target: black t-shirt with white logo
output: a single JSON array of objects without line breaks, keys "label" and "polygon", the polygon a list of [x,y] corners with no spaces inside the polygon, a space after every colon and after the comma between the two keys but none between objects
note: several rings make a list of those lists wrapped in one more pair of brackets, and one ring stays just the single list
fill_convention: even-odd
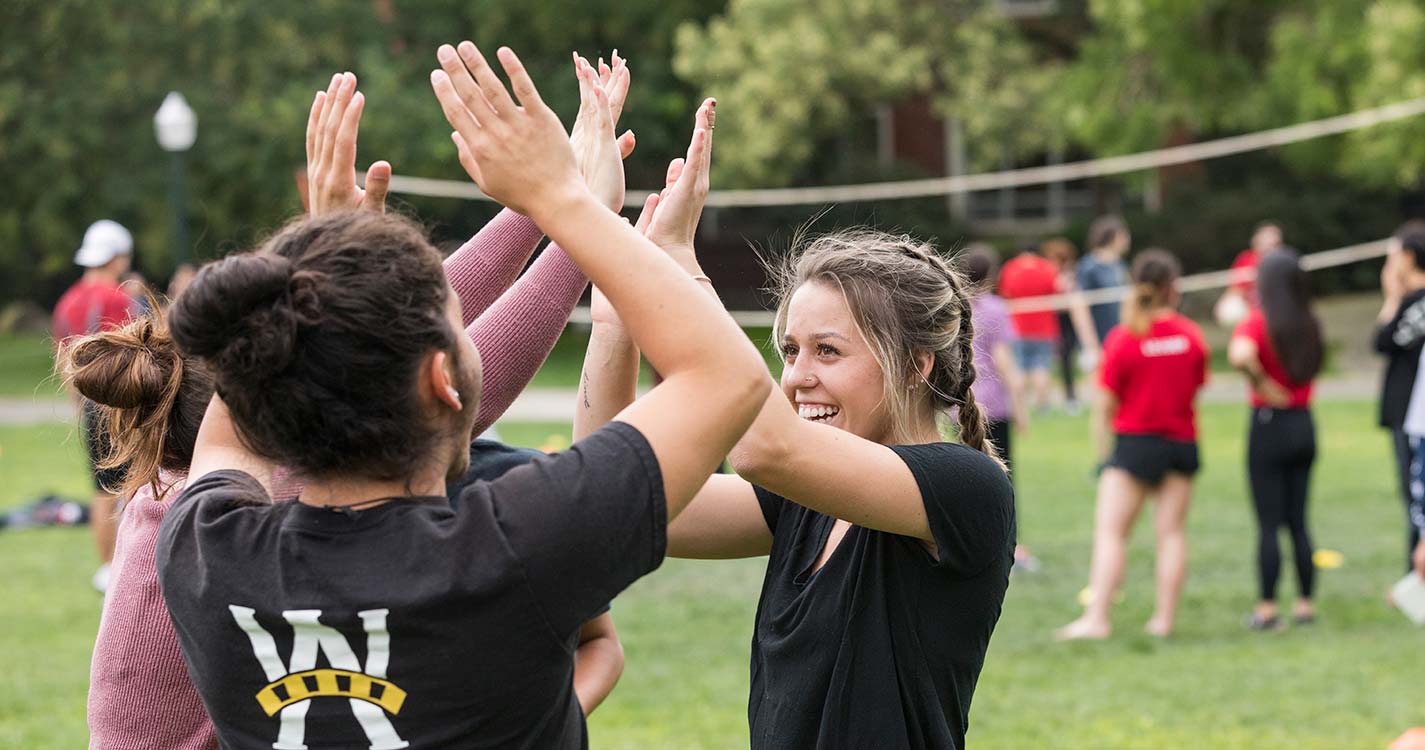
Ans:
[{"label": "black t-shirt with white logo", "polygon": [[1007,588],[1015,537],[1013,490],[1004,472],[988,456],[958,444],[939,443],[890,447],[907,463],[920,489],[939,560],[932,557],[921,540],[853,525],[819,571],[811,572],[836,519],[795,504],[760,487],[756,492],[773,541],[751,642],[750,747],[759,750],[901,749],[932,750],[963,749],[971,699]]},{"label": "black t-shirt with white logo", "polygon": [[661,474],[651,447],[635,428],[614,422],[560,455],[535,458],[491,481],[465,487],[455,510],[446,498],[401,498],[360,512],[337,512],[294,502],[272,504],[260,484],[242,471],[213,472],[189,485],[163,520],[157,551],[160,583],[189,669],[225,748],[587,748],[583,716],[571,683],[578,630],[625,587],[660,564],[666,547],[666,512]]}]

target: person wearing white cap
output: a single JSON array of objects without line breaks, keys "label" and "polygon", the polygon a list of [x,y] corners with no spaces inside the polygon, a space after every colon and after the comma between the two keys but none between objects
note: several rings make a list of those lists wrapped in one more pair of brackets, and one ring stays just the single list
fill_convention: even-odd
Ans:
[{"label": "person wearing white cap", "polygon": [[[105,219],[93,223],[85,233],[82,244],[75,256],[75,263],[86,269],[83,275],[60,299],[54,311],[52,326],[53,337],[61,349],[70,337],[92,333],[122,324],[138,310],[134,300],[121,289],[121,279],[130,268],[133,245],[131,233],[117,222]],[[124,468],[101,466],[109,451],[103,428],[94,417],[92,406],[86,402],[84,406],[84,430],[96,487],[92,505],[91,520],[101,564],[91,582],[101,592],[107,588],[109,565],[113,558],[116,533],[116,495],[108,490],[123,485]]]}]

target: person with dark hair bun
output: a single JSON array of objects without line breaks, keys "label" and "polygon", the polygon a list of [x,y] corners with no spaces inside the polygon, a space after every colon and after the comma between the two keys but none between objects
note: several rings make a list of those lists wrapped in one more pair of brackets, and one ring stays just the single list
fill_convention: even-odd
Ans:
[{"label": "person with dark hair bun", "polygon": [[[225,746],[421,747],[486,746],[575,748],[587,746],[584,718],[573,685],[573,652],[580,631],[618,592],[662,562],[668,521],[677,517],[755,416],[768,391],[762,358],[731,319],[681,268],[589,192],[563,128],[511,50],[498,51],[518,103],[472,42],[440,47],[431,82],[449,123],[461,164],[486,194],[535,220],[601,288],[664,381],[613,421],[561,453],[466,487],[455,505],[443,496],[446,481],[463,473],[481,397],[480,353],[461,332],[461,311],[432,246],[410,222],[369,212],[337,212],[290,225],[259,250],[206,266],[171,310],[179,348],[210,362],[217,390],[200,430],[187,486],[164,518],[156,555],[160,581],[190,673]],[[588,66],[580,66],[581,95],[591,97],[593,163],[621,176],[608,96]],[[274,460],[294,468],[306,483],[296,502],[272,504],[267,486]],[[703,158],[708,133],[694,134],[689,161]]]},{"label": "person with dark hair bun", "polygon": [[[125,494],[131,496],[119,525],[114,587],[107,597],[91,665],[88,714],[92,748],[212,748],[217,742],[213,726],[187,673],[172,624],[161,598],[154,556],[160,522],[184,485],[199,427],[213,392],[212,376],[203,361],[180,354],[162,317],[146,316],[113,331],[76,339],[66,351],[61,370],[76,389],[98,404],[98,413],[116,440],[100,465],[127,466]],[[485,353],[483,400],[475,428],[490,426],[539,368],[586,284],[583,274],[556,245],[546,249],[527,274],[514,281],[542,233],[529,219],[506,209],[443,264],[461,304],[467,334]],[[309,127],[309,198],[316,214],[359,205],[370,211],[384,211],[380,183],[368,176],[365,195],[358,194],[354,181],[356,128],[339,134],[340,117],[321,125],[325,92],[317,97]],[[586,712],[591,711],[613,686],[622,668],[621,650],[606,614],[585,626],[576,653],[576,692]],[[447,492],[503,474],[514,451],[478,439],[470,447],[472,469]],[[617,63],[604,80],[612,102],[621,100],[628,83],[626,68]],[[273,496],[289,498],[301,493],[300,482],[278,478]],[[621,186],[602,183],[599,191],[612,206],[622,205]],[[319,157],[324,144],[343,154],[343,160]],[[581,154],[592,145],[586,137],[580,147]]]},{"label": "person with dark hair bun", "polygon": [[1112,452],[1102,440],[1097,447],[1103,459],[1097,495],[1092,556],[1084,615],[1054,633],[1057,640],[1102,639],[1112,634],[1111,609],[1125,571],[1127,542],[1142,506],[1151,494],[1156,501],[1155,526],[1157,541],[1157,592],[1154,612],[1143,628],[1147,634],[1161,638],[1171,634],[1186,573],[1187,558],[1186,517],[1191,502],[1194,477],[1200,466],[1196,434],[1195,396],[1208,378],[1208,350],[1198,326],[1177,312],[1179,262],[1166,250],[1150,249],[1136,255],[1131,272],[1133,291],[1124,303],[1123,324],[1113,329],[1105,343],[1099,375],[1101,394],[1095,402],[1094,417],[1099,423],[1094,436],[1115,435]]},{"label": "person with dark hair bun", "polygon": [[1381,285],[1384,301],[1377,319],[1373,339],[1374,350],[1387,358],[1381,389],[1379,413],[1379,425],[1390,431],[1399,484],[1399,493],[1406,511],[1406,570],[1412,568],[1412,554],[1420,540],[1419,532],[1410,517],[1409,509],[1412,503],[1411,474],[1412,451],[1404,423],[1425,342],[1425,220],[1415,219],[1401,225],[1388,242],[1387,258],[1381,272]]},{"label": "person with dark hair bun", "polygon": [[1278,534],[1283,525],[1291,534],[1298,584],[1298,597],[1294,611],[1295,624],[1313,623],[1315,614],[1312,602],[1315,570],[1312,544],[1307,526],[1310,472],[1316,458],[1316,431],[1310,408],[1313,381],[1321,369],[1324,355],[1321,325],[1312,308],[1308,276],[1295,251],[1285,247],[1264,257],[1259,264],[1256,288],[1260,303],[1234,331],[1229,347],[1229,360],[1248,377],[1252,410],[1248,446],[1248,471],[1258,527],[1259,600],[1246,625],[1253,630],[1276,630],[1280,625],[1275,596],[1281,563]]}]

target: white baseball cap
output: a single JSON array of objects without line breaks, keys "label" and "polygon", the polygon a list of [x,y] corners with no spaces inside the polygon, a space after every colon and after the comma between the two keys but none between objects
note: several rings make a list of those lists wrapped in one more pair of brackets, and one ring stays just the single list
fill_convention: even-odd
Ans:
[{"label": "white baseball cap", "polygon": [[95,222],[86,230],[81,248],[77,251],[74,262],[78,265],[90,268],[97,268],[105,265],[118,256],[131,254],[133,246],[133,240],[129,231],[115,221],[105,219]]}]

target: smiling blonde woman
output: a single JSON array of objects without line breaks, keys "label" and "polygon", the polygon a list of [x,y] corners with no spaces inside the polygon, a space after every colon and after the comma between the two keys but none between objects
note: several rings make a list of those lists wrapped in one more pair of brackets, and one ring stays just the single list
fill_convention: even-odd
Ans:
[{"label": "smiling blonde woman", "polygon": [[[957,270],[928,244],[867,229],[817,237],[773,270],[778,301],[775,336],[784,364],[780,382],[731,456],[739,476],[713,475],[669,530],[668,555],[710,559],[770,555],[752,638],[749,713],[751,748],[963,748],[971,699],[1007,588],[1015,537],[1013,489],[985,434],[985,423],[970,386],[975,382],[969,288]],[[644,231],[712,293],[692,244],[707,182],[707,152],[700,159],[676,160],[669,171],[669,187],[645,208]],[[594,424],[626,405],[634,390],[637,355],[612,310],[598,310],[586,365],[581,417]],[[960,445],[942,441],[939,421],[957,407]]]}]

